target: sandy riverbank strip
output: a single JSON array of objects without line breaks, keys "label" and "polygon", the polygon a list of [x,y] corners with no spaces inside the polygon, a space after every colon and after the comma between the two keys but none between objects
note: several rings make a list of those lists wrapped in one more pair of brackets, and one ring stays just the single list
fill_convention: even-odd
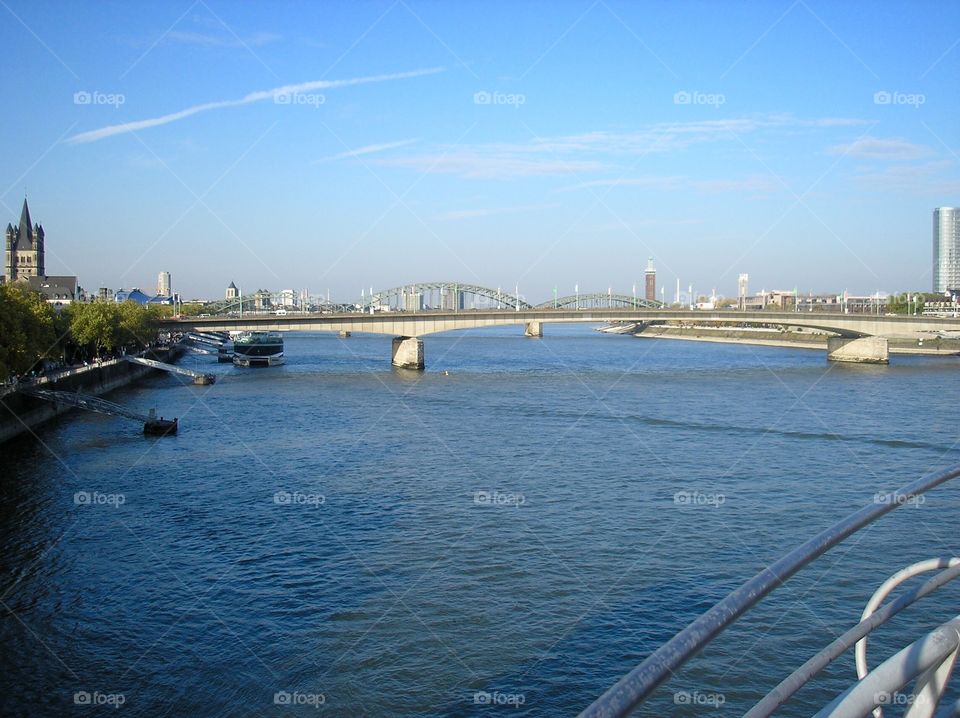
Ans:
[{"label": "sandy riverbank strip", "polygon": [[[632,335],[638,338],[657,339],[668,339],[703,342],[820,350],[825,352],[827,345],[827,336],[823,334],[790,332],[753,332],[741,329],[726,330],[713,328],[695,327],[666,327],[652,326]],[[912,339],[890,339],[889,350],[890,354],[909,355],[946,356],[960,354],[960,339],[924,339],[925,346]]]}]

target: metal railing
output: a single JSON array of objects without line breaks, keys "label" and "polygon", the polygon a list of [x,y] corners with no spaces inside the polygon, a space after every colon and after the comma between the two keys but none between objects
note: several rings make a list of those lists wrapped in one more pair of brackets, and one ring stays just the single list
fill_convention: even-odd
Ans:
[{"label": "metal railing", "polygon": [[[579,714],[582,718],[609,718],[628,715],[691,658],[740,617],[806,565],[862,528],[917,496],[960,476],[960,464],[940,472],[926,475],[866,506],[821,532],[756,575],[719,602],[655,651]],[[768,715],[827,664],[851,645],[906,606],[957,576],[957,566],[952,566],[917,589],[882,608],[818,654],[779,686],[747,715],[753,718]],[[886,679],[908,664],[925,666],[921,672],[928,672],[946,664],[950,655],[951,636],[960,626],[960,616],[892,658],[871,674],[884,670]],[[853,704],[848,702],[842,711],[823,715],[864,715],[856,712],[844,712]],[[889,680],[874,679],[878,685],[888,685]],[[897,690],[918,675],[901,681]],[[862,680],[851,691],[861,690]],[[857,693],[856,701],[868,694]],[[924,654],[925,661],[918,661],[919,654]],[[954,657],[958,644],[952,644]],[[878,705],[873,702],[867,713]],[[898,664],[890,669],[890,660]],[[845,694],[836,700],[843,702]],[[955,711],[944,715],[958,715]]]}]

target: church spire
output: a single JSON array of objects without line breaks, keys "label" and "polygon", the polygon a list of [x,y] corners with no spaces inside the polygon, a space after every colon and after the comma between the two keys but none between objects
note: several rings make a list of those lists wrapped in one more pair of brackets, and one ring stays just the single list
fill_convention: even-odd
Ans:
[{"label": "church spire", "polygon": [[20,237],[32,241],[32,224],[30,218],[29,210],[26,197],[25,196],[19,226]]}]

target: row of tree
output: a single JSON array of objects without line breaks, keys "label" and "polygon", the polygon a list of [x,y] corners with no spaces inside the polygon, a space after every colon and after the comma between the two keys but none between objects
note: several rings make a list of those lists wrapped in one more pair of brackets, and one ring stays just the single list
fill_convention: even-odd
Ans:
[{"label": "row of tree", "polygon": [[0,285],[0,381],[42,369],[46,363],[77,363],[120,351],[138,351],[156,340],[158,335],[158,322],[167,308],[146,306],[130,301],[119,303],[97,301],[89,303],[73,303],[56,311],[40,294],[15,285]]},{"label": "row of tree", "polygon": [[886,305],[886,311],[890,313],[901,314],[922,314],[926,302],[944,301],[943,294],[916,292],[906,292],[898,294],[889,296]]}]

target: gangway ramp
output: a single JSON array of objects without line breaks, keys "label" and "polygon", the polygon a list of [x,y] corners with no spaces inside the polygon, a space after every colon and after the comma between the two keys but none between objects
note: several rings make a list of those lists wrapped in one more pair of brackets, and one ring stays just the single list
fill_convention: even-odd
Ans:
[{"label": "gangway ramp", "polygon": [[214,383],[216,378],[215,374],[209,374],[205,373],[142,357],[128,356],[124,358],[130,362],[139,364],[156,369],[192,377],[194,384],[205,385]]},{"label": "gangway ramp", "polygon": [[59,404],[71,406],[109,415],[118,416],[142,422],[144,427],[144,433],[157,435],[176,434],[178,427],[178,419],[166,420],[161,417],[157,418],[155,410],[151,410],[149,414],[143,414],[98,397],[71,392],[27,387],[23,387],[18,390],[24,394]]}]

